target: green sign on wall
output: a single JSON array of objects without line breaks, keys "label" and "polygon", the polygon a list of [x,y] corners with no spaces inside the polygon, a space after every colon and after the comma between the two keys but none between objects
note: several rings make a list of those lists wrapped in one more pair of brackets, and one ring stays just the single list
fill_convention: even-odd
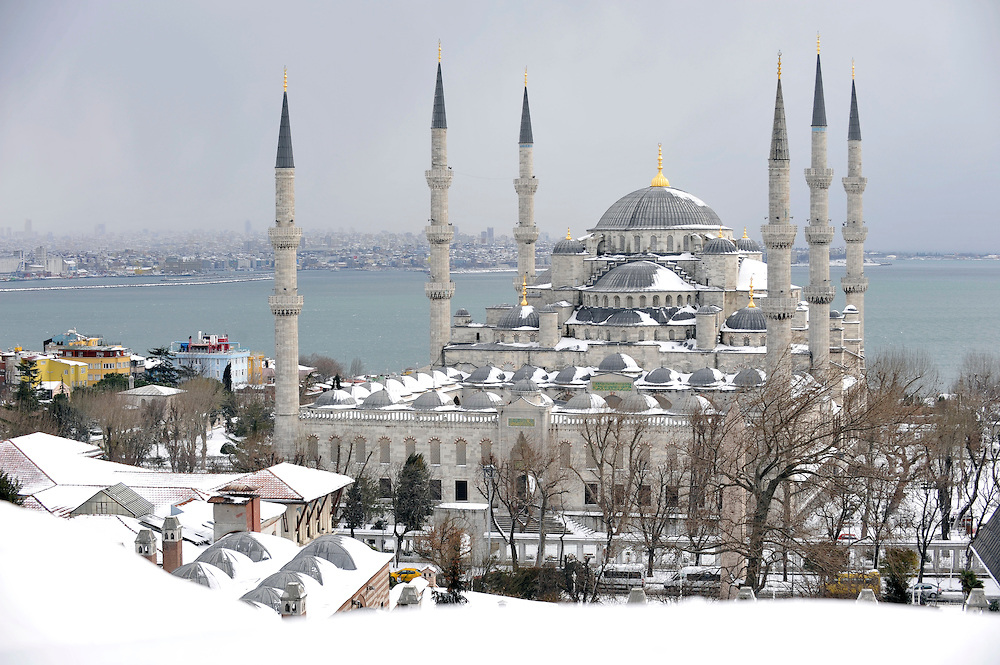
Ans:
[{"label": "green sign on wall", "polygon": [[632,383],[628,382],[593,381],[592,384],[592,390],[597,391],[621,391],[628,392],[632,391]]},{"label": "green sign on wall", "polygon": [[513,427],[535,427],[535,418],[508,418],[508,426]]}]

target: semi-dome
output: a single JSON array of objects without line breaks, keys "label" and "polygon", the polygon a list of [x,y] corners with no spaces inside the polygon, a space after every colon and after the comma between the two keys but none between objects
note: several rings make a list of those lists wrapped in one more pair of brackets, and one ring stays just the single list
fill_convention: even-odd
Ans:
[{"label": "semi-dome", "polygon": [[665,291],[695,290],[693,286],[687,283],[669,268],[650,261],[631,261],[614,268],[599,279],[590,290],[594,291],[607,292]]},{"label": "semi-dome", "polygon": [[586,253],[586,248],[583,242],[569,237],[568,237],[555,244],[552,254],[557,255],[573,255]]},{"label": "semi-dome", "polygon": [[453,402],[439,391],[429,391],[419,396],[413,401],[412,406],[415,410],[433,410],[439,407],[453,405]]},{"label": "semi-dome", "polygon": [[383,389],[371,393],[362,403],[362,408],[382,408],[394,405],[400,400],[391,392]]},{"label": "semi-dome", "polygon": [[494,393],[486,391],[477,391],[465,399],[461,405],[463,409],[470,410],[496,409],[498,405],[502,404],[503,400],[500,396]]},{"label": "semi-dome", "polygon": [[621,326],[630,326],[642,324],[644,320],[642,316],[635,310],[628,309],[626,310],[622,310],[617,312],[607,319],[606,324],[608,325]]},{"label": "semi-dome", "polygon": [[659,408],[659,403],[651,396],[639,393],[634,393],[625,398],[620,404],[617,410],[622,412],[635,413],[639,413]]},{"label": "semi-dome", "polygon": [[607,408],[607,403],[605,399],[599,395],[587,392],[583,392],[572,397],[565,405],[565,409],[586,411],[595,410],[602,410]]},{"label": "semi-dome", "polygon": [[721,372],[713,368],[706,367],[696,371],[689,376],[688,384],[693,387],[706,387],[713,386],[721,382],[724,378]]},{"label": "semi-dome", "polygon": [[735,375],[733,381],[733,385],[743,388],[755,387],[764,383],[764,377],[760,371],[754,368],[745,368]]},{"label": "semi-dome", "polygon": [[620,199],[607,210],[593,230],[598,231],[639,230],[645,229],[654,230],[686,225],[694,225],[718,227],[721,222],[716,212],[695,196],[676,188],[652,186],[631,192]]},{"label": "semi-dome", "polygon": [[539,328],[539,317],[534,307],[530,305],[520,305],[513,308],[502,316],[496,325],[497,329]]},{"label": "semi-dome", "polygon": [[720,236],[712,239],[705,243],[702,254],[716,255],[717,254],[734,254],[738,252],[737,245],[732,241],[726,238]]},{"label": "semi-dome", "polygon": [[632,357],[626,354],[617,353],[609,355],[602,360],[598,368],[599,372],[619,372],[640,371],[640,367]]},{"label": "semi-dome", "polygon": [[732,331],[745,331],[762,332],[767,330],[766,319],[760,308],[748,306],[736,311],[727,318],[725,322],[725,328]]}]

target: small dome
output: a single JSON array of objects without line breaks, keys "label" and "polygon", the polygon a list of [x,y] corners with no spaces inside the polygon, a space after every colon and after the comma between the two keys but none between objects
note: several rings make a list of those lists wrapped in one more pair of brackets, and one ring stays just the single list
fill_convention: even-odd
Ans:
[{"label": "small dome", "polygon": [[321,584],[323,583],[323,578],[322,569],[324,565],[321,561],[326,562],[324,560],[312,555],[300,556],[297,555],[290,561],[285,564],[281,569],[283,571],[291,571],[307,575]]},{"label": "small dome", "polygon": [[264,606],[269,607],[280,614],[282,605],[281,591],[272,587],[264,586],[259,586],[254,589],[241,596],[239,600],[252,604],[257,603]]},{"label": "small dome", "polygon": [[284,569],[270,575],[260,582],[258,586],[269,587],[283,591],[289,582],[299,583],[305,586],[305,579],[307,575],[298,572],[285,570]]},{"label": "small dome", "polygon": [[302,548],[297,556],[314,556],[327,560],[343,570],[356,570],[357,567],[351,555],[342,543],[344,537],[332,534],[325,534],[318,537]]},{"label": "small dome", "polygon": [[639,413],[659,408],[659,403],[651,396],[639,393],[634,393],[625,398],[618,407],[617,411],[632,413]]},{"label": "small dome", "polygon": [[671,187],[651,186],[634,191],[621,198],[607,210],[593,230],[598,231],[615,231],[627,229],[662,229],[684,225],[719,227],[721,223],[716,213],[700,199],[681,190]]},{"label": "small dome", "polygon": [[754,240],[745,236],[741,238],[738,238],[735,242],[737,249],[742,252],[761,252],[762,250],[759,244]]},{"label": "small dome", "polygon": [[422,410],[429,411],[444,406],[454,405],[452,401],[438,391],[430,391],[421,395],[414,400],[411,407],[416,410]]},{"label": "small dome", "polygon": [[384,389],[371,393],[362,403],[362,408],[382,408],[394,405],[400,400],[392,393]]},{"label": "small dome", "polygon": [[616,353],[608,356],[603,359],[598,368],[599,372],[628,372],[641,371],[635,360],[630,356],[626,354]]},{"label": "small dome", "polygon": [[539,328],[539,319],[538,314],[533,306],[529,305],[520,305],[513,308],[502,316],[496,325],[496,329],[502,329]]},{"label": "small dome", "polygon": [[725,328],[732,331],[746,331],[761,332],[767,330],[766,319],[760,308],[748,306],[736,311],[727,318],[725,324]]},{"label": "small dome", "polygon": [[733,254],[737,253],[737,245],[732,241],[723,237],[716,237],[708,241],[705,245],[701,253],[709,255],[728,254]]},{"label": "small dome", "polygon": [[253,536],[250,532],[239,532],[229,534],[216,542],[206,552],[217,549],[229,549],[240,553],[246,556],[253,562],[258,562],[271,559],[271,555],[267,547]]},{"label": "small dome", "polygon": [[554,382],[561,385],[578,384],[587,381],[591,376],[588,369],[574,366],[569,366],[561,369],[556,375]]},{"label": "small dome", "polygon": [[505,375],[503,371],[491,365],[486,365],[475,369],[469,376],[467,380],[470,383],[502,383],[505,379]]},{"label": "small dome", "polygon": [[231,582],[224,572],[215,566],[200,561],[196,561],[191,563],[183,565],[174,570],[171,574],[182,579],[186,579],[211,589],[225,589]]},{"label": "small dome", "polygon": [[830,309],[830,319],[836,319],[843,318],[843,315],[837,310]]},{"label": "small dome", "polygon": [[494,393],[485,391],[477,391],[465,399],[461,405],[464,410],[478,410],[495,409],[503,402],[502,398]]},{"label": "small dome", "polygon": [[607,325],[627,326],[640,325],[643,321],[642,316],[634,310],[629,309],[619,311],[613,314],[606,322]]},{"label": "small dome", "polygon": [[667,412],[672,415],[684,415],[688,416],[700,413],[710,412],[711,408],[711,404],[706,398],[699,396],[688,395],[673,403],[675,404]]},{"label": "small dome", "polygon": [[222,548],[209,548],[198,557],[196,561],[212,565],[221,570],[231,578],[235,578],[241,566],[253,565],[253,562],[247,556],[234,550]]},{"label": "small dome", "polygon": [[843,312],[845,315],[849,313],[854,313],[858,311],[858,309],[853,305],[848,305],[844,308]]},{"label": "small dome", "polygon": [[764,383],[764,378],[762,374],[759,370],[752,368],[746,368],[737,373],[733,380],[733,385],[744,388],[759,386]]},{"label": "small dome", "polygon": [[523,379],[513,383],[512,392],[517,393],[529,393],[538,392],[539,389],[537,385],[534,381],[527,379]]},{"label": "small dome", "polygon": [[516,382],[525,379],[536,381],[547,379],[547,373],[542,369],[532,365],[527,364],[524,365],[513,374],[511,381]]},{"label": "small dome", "polygon": [[659,367],[648,373],[644,378],[645,382],[655,384],[666,384],[674,381],[678,378],[676,372],[669,368],[663,367]]},{"label": "small dome", "polygon": [[691,375],[688,380],[688,384],[694,387],[708,387],[713,386],[723,381],[724,377],[721,372],[713,368],[706,367],[698,370]]},{"label": "small dome", "polygon": [[586,248],[583,242],[570,238],[566,238],[556,243],[552,252],[553,255],[573,255],[586,253]]},{"label": "small dome", "polygon": [[604,398],[599,395],[587,392],[583,392],[572,397],[565,405],[564,409],[586,411],[607,409],[607,403]]},{"label": "small dome", "polygon": [[311,406],[314,408],[337,406],[352,406],[357,404],[357,400],[348,392],[344,390],[329,390],[318,396]]},{"label": "small dome", "polygon": [[467,317],[471,316],[470,312],[466,309],[464,308],[460,308],[455,312],[454,316],[459,317]]},{"label": "small dome", "polygon": [[695,313],[686,308],[677,311],[670,319],[670,322],[687,322],[694,323]]}]

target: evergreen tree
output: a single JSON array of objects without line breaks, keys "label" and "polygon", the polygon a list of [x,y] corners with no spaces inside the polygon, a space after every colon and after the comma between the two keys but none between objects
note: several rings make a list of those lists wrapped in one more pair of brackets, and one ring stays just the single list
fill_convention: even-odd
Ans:
[{"label": "evergreen tree", "polygon": [[21,411],[32,412],[39,410],[40,402],[38,393],[39,379],[39,370],[35,361],[23,357],[19,362],[18,369],[21,378],[13,397],[16,408]]},{"label": "evergreen tree", "polygon": [[422,454],[414,453],[409,456],[396,478],[392,500],[394,523],[394,534],[396,538],[396,563],[398,564],[403,536],[410,532],[421,529],[425,521],[433,512],[430,484],[430,474]]},{"label": "evergreen tree", "polygon": [[197,374],[192,368],[175,365],[176,355],[172,353],[168,347],[158,347],[147,351],[149,356],[159,362],[147,370],[142,380],[144,385],[152,384],[173,387],[193,377]]},{"label": "evergreen tree", "polygon": [[0,469],[0,500],[9,502],[18,505],[23,505],[24,498],[19,495],[22,485],[17,479]]},{"label": "evergreen tree", "polygon": [[353,539],[355,530],[366,524],[373,518],[381,515],[381,507],[376,484],[362,472],[355,480],[346,493],[343,517]]}]

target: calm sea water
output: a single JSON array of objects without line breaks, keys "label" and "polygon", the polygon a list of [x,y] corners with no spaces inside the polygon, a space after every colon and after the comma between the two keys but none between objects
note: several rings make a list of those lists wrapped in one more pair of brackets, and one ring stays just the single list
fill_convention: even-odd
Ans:
[{"label": "calm sea water", "polygon": [[[266,299],[274,284],[269,280],[211,283],[163,282],[159,276],[122,279],[101,278],[0,283],[0,347],[41,348],[43,340],[72,328],[129,346],[138,353],[202,332],[228,333],[231,339],[273,357],[275,332]],[[1000,310],[995,305],[1000,284],[1000,261],[908,261],[865,269],[871,283],[866,296],[866,346],[870,356],[895,347],[925,351],[936,362],[945,385],[953,379],[964,354],[969,351],[996,351],[1000,345]],[[326,354],[347,363],[357,356],[370,372],[387,372],[426,364],[429,356],[428,302],[422,289],[427,275],[413,272],[304,271],[297,278],[306,305],[300,318],[300,352]],[[467,307],[476,321],[484,321],[486,305],[516,301],[512,273],[455,274],[456,290],[452,308]],[[807,267],[793,269],[793,282],[808,283]],[[832,277],[837,284],[844,268],[832,267]],[[832,306],[840,310],[844,305],[842,293]]]}]

